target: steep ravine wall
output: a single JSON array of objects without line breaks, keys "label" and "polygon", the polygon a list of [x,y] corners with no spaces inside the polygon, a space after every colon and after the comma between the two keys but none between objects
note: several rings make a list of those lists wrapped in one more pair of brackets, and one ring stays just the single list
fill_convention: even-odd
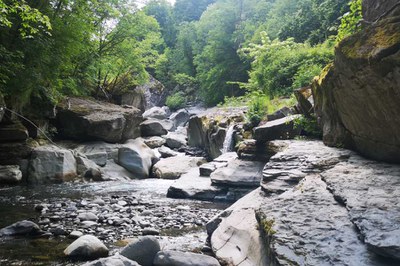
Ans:
[{"label": "steep ravine wall", "polygon": [[315,103],[315,111],[322,125],[324,134],[324,143],[330,146],[336,146],[354,148],[362,154],[370,158],[390,162],[400,162],[400,104],[400,6],[397,1],[379,1],[365,0],[363,4],[363,11],[367,25],[358,33],[343,40],[336,49],[334,64],[325,70],[319,79],[315,81],[313,88]]}]

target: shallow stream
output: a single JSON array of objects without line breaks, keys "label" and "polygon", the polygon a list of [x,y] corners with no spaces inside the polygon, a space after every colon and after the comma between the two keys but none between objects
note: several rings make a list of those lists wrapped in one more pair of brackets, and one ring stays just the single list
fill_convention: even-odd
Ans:
[{"label": "shallow stream", "polygon": [[[34,186],[35,187],[22,186],[6,188],[0,188],[0,229],[20,220],[30,220],[39,224],[43,230],[54,233],[44,238],[30,239],[25,237],[4,239],[0,239],[0,265],[77,265],[78,263],[66,260],[63,255],[63,251],[73,240],[68,238],[65,234],[78,229],[85,234],[92,234],[100,238],[109,248],[111,254],[115,253],[124,245],[136,237],[145,234],[157,234],[163,249],[172,249],[184,251],[199,251],[204,247],[206,240],[205,223],[222,210],[228,207],[229,203],[216,203],[188,200],[166,199],[167,188],[172,184],[172,180],[146,179],[147,180],[117,181],[99,183],[75,184],[70,183]],[[97,222],[83,223],[77,216],[88,211],[98,216]]]}]

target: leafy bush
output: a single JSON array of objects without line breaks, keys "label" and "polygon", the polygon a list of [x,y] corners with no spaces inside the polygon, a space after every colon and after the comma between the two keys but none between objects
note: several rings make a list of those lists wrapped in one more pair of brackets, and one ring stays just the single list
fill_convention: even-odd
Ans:
[{"label": "leafy bush", "polygon": [[349,3],[350,7],[350,12],[346,13],[342,18],[341,20],[341,24],[339,27],[337,38],[337,42],[339,42],[346,37],[358,31],[359,29],[359,23],[362,18],[362,0],[353,0]]},{"label": "leafy bush", "polygon": [[291,38],[285,41],[273,40],[272,42],[264,31],[261,34],[262,39],[260,44],[251,44],[246,48],[240,50],[241,55],[252,60],[252,68],[249,74],[250,77],[248,83],[245,83],[243,87],[249,90],[261,90],[264,94],[268,95],[272,98],[278,96],[289,96],[298,85],[303,86],[310,82],[314,76],[319,73],[326,64],[333,60],[333,44],[328,41],[323,44],[312,46],[306,43],[297,43]]},{"label": "leafy bush", "polygon": [[248,112],[246,113],[246,117],[248,121],[253,125],[251,126],[257,126],[263,119],[267,114],[268,110],[268,107],[270,100],[268,96],[263,94],[259,92],[253,92],[246,95],[246,96],[249,100],[248,105],[247,103],[248,108]]},{"label": "leafy bush", "polygon": [[294,121],[294,124],[295,128],[298,128],[302,130],[302,134],[310,137],[317,138],[321,139],[323,135],[322,131],[320,127],[317,122],[317,118],[314,115],[310,117],[301,116]]},{"label": "leafy bush", "polygon": [[166,101],[166,105],[172,110],[174,111],[179,109],[185,107],[186,103],[186,99],[185,98],[181,92],[177,92],[177,93],[167,97]]}]

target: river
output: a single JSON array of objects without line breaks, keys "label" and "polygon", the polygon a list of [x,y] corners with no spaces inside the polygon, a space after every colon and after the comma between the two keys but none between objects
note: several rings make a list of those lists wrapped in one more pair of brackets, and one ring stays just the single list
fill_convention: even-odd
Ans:
[{"label": "river", "polygon": [[[199,251],[204,246],[207,237],[204,226],[207,221],[222,210],[228,207],[230,203],[170,199],[166,197],[167,189],[173,182],[172,180],[146,179],[147,180],[115,181],[96,183],[69,183],[34,186],[21,186],[0,188],[0,228],[25,219],[39,224],[42,229],[54,233],[44,238],[31,239],[23,237],[8,239],[0,238],[0,265],[77,265],[77,263],[67,260],[63,255],[63,251],[73,240],[69,239],[63,232],[69,233],[75,229],[87,234],[97,235],[109,247],[111,255],[116,252],[131,239],[143,234],[148,234],[153,232],[157,233],[163,249],[173,249],[185,251]],[[80,214],[90,212],[98,216],[98,221],[84,224],[76,217]]]}]

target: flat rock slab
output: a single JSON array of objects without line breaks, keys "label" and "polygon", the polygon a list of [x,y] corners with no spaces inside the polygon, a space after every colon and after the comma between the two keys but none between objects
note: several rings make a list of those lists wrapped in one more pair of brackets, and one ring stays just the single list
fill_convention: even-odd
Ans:
[{"label": "flat rock slab", "polygon": [[222,167],[217,169],[210,175],[212,183],[218,185],[237,186],[241,186],[258,187],[260,183],[262,176],[262,171],[264,166],[264,162],[252,161],[244,161],[237,159],[231,160],[233,161],[228,162],[226,167]]},{"label": "flat rock slab", "polygon": [[271,197],[263,203],[258,214],[260,225],[264,230],[271,254],[273,265],[394,265],[379,260],[378,256],[373,256],[360,239],[355,226],[350,220],[350,216],[346,209],[338,203],[327,189],[325,184],[318,175],[308,176],[296,187],[276,197]]},{"label": "flat rock slab", "polygon": [[348,150],[327,147],[321,141],[274,141],[275,144],[284,143],[287,147],[284,151],[280,152],[273,156],[265,166],[263,172],[263,177],[261,182],[261,186],[264,191],[268,193],[281,193],[286,191],[294,186],[307,175],[313,173],[319,173],[334,166],[335,165],[340,162],[348,159],[354,153]]},{"label": "flat rock slab", "polygon": [[167,197],[174,198],[186,198],[202,200],[212,200],[224,189],[212,185],[210,178],[200,177],[199,174],[199,168],[192,168],[188,173],[184,174],[177,180],[172,184],[168,190]]},{"label": "flat rock slab", "polygon": [[254,128],[254,139],[261,142],[265,142],[275,140],[281,140],[292,139],[300,133],[300,128],[296,128],[294,125],[294,121],[300,117],[300,115],[291,115],[286,117],[268,122],[264,125]]},{"label": "flat rock slab", "polygon": [[205,163],[205,159],[201,157],[180,156],[171,157],[162,159],[154,165],[152,171],[154,177],[164,179],[177,179],[182,175],[187,172],[192,168],[196,168],[202,164]]},{"label": "flat rock slab", "polygon": [[400,259],[400,206],[399,202],[400,196],[400,166],[374,162],[363,159],[355,155],[349,161],[340,163],[333,168],[321,174],[333,194],[340,202],[344,203],[349,211],[350,217],[359,230],[369,248],[380,255]]}]

